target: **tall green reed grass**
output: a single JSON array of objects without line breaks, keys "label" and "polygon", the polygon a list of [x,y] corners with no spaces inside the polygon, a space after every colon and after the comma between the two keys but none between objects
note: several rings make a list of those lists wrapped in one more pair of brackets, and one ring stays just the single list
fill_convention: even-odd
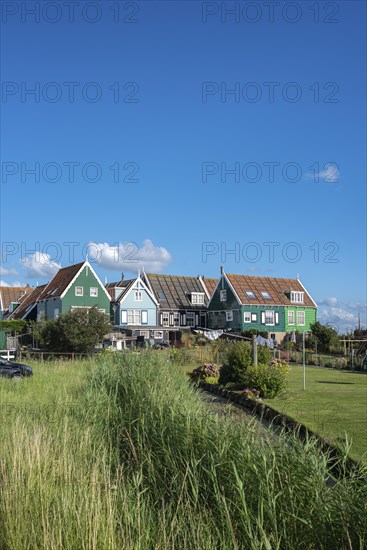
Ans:
[{"label": "tall green reed grass", "polygon": [[70,391],[77,406],[67,409],[64,397],[56,402],[52,423],[48,415],[30,421],[20,416],[11,421],[11,429],[4,430],[0,453],[0,549],[36,548],[99,549],[270,549],[364,549],[367,544],[367,504],[366,468],[340,479],[334,479],[328,463],[328,456],[320,451],[312,439],[302,444],[296,436],[279,435],[275,443],[273,437],[262,441],[250,425],[212,414],[185,377],[158,353],[143,353],[101,357],[87,373],[85,383]]}]

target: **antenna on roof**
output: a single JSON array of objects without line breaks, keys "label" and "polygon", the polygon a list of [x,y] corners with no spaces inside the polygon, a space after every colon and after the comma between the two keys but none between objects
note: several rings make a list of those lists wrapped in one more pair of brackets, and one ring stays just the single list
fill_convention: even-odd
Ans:
[{"label": "antenna on roof", "polygon": [[88,262],[89,260],[88,256],[88,252],[87,251],[85,261]]},{"label": "antenna on roof", "polygon": [[297,280],[301,279],[300,278],[300,274],[297,274]]}]

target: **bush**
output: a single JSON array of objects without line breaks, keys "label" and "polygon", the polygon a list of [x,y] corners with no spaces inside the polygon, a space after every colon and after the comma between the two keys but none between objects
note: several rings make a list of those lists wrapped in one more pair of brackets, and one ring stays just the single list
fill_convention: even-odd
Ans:
[{"label": "bush", "polygon": [[245,374],[245,383],[248,388],[255,388],[260,390],[260,397],[271,399],[281,394],[285,390],[286,384],[286,377],[290,370],[289,365],[285,362],[275,358],[270,365],[264,364],[253,365],[248,368]]},{"label": "bush", "polygon": [[[219,377],[219,384],[224,385],[229,383],[244,384],[246,383],[246,370],[251,366],[253,361],[252,354],[252,345],[247,342],[234,342],[228,348],[226,354],[226,363],[220,368]],[[258,358],[258,362],[266,364],[270,362],[272,355],[272,351],[265,346],[258,346],[257,350]]]},{"label": "bush", "polygon": [[346,358],[337,358],[335,361],[334,365],[336,369],[346,369],[348,366],[348,362]]},{"label": "bush", "polygon": [[218,378],[219,370],[218,366],[214,363],[206,363],[194,369],[192,372],[188,373],[192,381],[196,382],[203,381],[209,378]]}]

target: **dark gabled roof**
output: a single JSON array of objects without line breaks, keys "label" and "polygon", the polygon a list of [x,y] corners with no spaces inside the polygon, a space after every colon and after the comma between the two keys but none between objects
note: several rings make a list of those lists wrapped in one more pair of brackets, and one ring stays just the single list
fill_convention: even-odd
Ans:
[{"label": "dark gabled roof", "polygon": [[[137,279],[129,279],[131,280],[126,280],[115,283],[110,283],[107,285],[114,285],[112,286],[108,286],[108,288],[106,284],[106,289],[110,296],[112,301],[117,302],[121,301],[122,298],[131,287]],[[115,298],[115,289],[122,289],[121,293],[119,294],[117,298]]]},{"label": "dark gabled roof", "polygon": [[[230,274],[225,275],[235,291],[242,304],[281,305],[286,306],[295,305],[311,307],[317,307],[311,297],[302,285],[298,279],[277,278]],[[296,304],[290,300],[290,291],[304,292],[304,302]],[[272,299],[265,299],[260,292],[268,292]],[[246,291],[252,291],[256,297],[251,299],[247,296]]]},{"label": "dark gabled roof", "polygon": [[22,287],[0,286],[1,301],[0,299],[1,308],[3,311],[8,310],[12,302],[19,302],[25,295],[30,293],[33,289],[29,285]]},{"label": "dark gabled roof", "polygon": [[10,318],[15,319],[22,319],[26,313],[26,312],[31,310],[36,303],[40,295],[46,287],[48,285],[41,285],[31,290],[31,292],[26,295],[22,300],[19,305],[10,316]]},{"label": "dark gabled roof", "polygon": [[49,283],[45,286],[44,290],[38,299],[41,300],[52,298],[60,297],[68,286],[72,281],[79,271],[83,266],[85,262],[82,262],[77,264],[60,269]]},{"label": "dark gabled roof", "polygon": [[[200,310],[207,306],[208,300],[200,280],[198,277],[180,276],[157,274],[145,274],[142,281],[146,280],[160,306],[161,309],[184,310],[188,309],[192,310],[196,309]],[[204,305],[192,305],[191,300],[191,293],[194,292],[204,294]]]},{"label": "dark gabled roof", "polygon": [[210,298],[211,298],[215,290],[218,283],[218,279],[203,277],[202,276],[202,280],[207,289]]}]

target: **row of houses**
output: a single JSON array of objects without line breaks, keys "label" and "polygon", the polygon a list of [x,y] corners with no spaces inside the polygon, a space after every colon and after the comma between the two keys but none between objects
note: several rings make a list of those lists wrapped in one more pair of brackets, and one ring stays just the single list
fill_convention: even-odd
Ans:
[{"label": "row of houses", "polygon": [[125,280],[123,274],[119,281],[103,284],[89,262],[85,261],[59,270],[48,284],[35,287],[0,287],[1,314],[3,318],[33,320],[54,319],[71,309],[96,307],[102,312],[108,314],[115,329],[135,337],[139,336],[155,340],[175,341],[183,330],[194,328],[242,332],[253,328],[268,332],[270,336],[281,342],[286,334],[294,330],[309,331],[311,323],[316,322],[317,306],[299,279],[293,279],[227,274],[222,267],[219,279],[210,278],[139,273],[136,278]]}]

